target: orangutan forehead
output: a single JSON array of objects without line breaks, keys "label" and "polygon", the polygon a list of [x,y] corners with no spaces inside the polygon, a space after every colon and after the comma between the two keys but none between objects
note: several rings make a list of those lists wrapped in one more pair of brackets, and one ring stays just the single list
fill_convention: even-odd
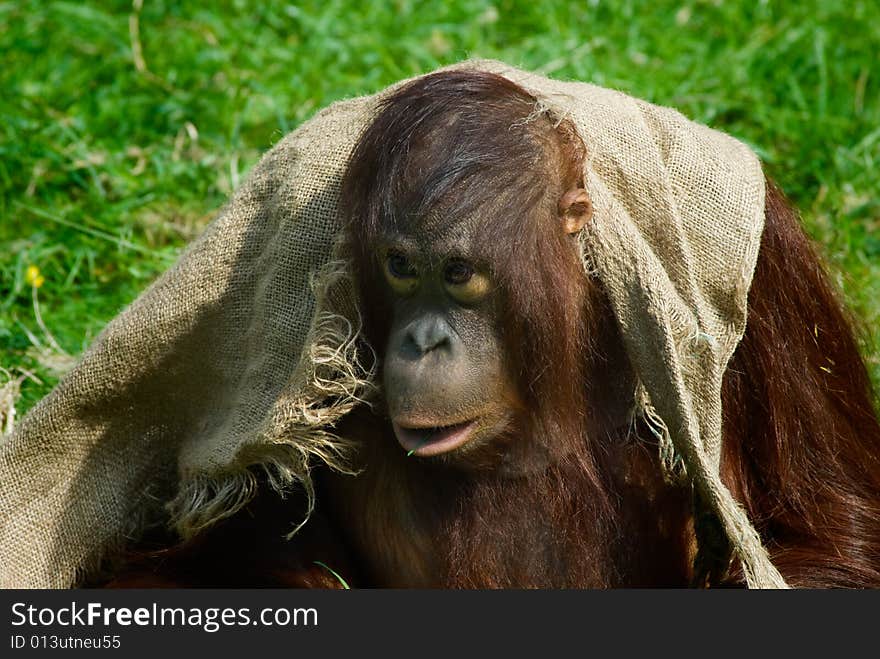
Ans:
[{"label": "orangutan forehead", "polygon": [[[432,245],[439,249],[458,248],[491,240],[516,240],[519,230],[534,221],[552,220],[561,193],[560,182],[537,156],[530,161],[521,160],[518,168],[510,168],[507,163],[473,164],[471,172],[437,163],[423,167],[407,167],[407,181],[393,192],[395,198],[387,200],[384,227],[389,236],[413,240],[425,246]],[[417,180],[419,173],[423,177],[422,181]]]},{"label": "orangutan forehead", "polygon": [[491,221],[493,215],[508,214],[540,200],[548,190],[556,190],[559,186],[558,148],[542,126],[511,125],[503,130],[477,131],[474,126],[459,126],[455,122],[442,130],[428,128],[412,136],[407,148],[393,157],[393,181],[388,190],[390,198],[385,200],[386,212],[394,217],[385,217],[399,227],[429,231],[439,223],[450,228],[455,225],[484,224]]},{"label": "orangutan forehead", "polygon": [[441,202],[427,208],[396,214],[392,221],[385,223],[383,243],[405,245],[410,249],[442,255],[452,254],[477,258],[480,254],[470,254],[495,241],[514,241],[534,223],[552,221],[557,199],[549,190],[555,186],[545,184],[536,195],[514,185],[491,191],[468,195],[454,193],[448,203]]}]

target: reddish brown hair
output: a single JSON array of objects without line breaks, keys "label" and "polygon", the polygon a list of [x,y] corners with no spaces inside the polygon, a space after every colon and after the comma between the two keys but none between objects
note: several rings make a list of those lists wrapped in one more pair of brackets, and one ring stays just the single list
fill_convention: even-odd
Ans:
[{"label": "reddish brown hair", "polygon": [[815,587],[880,587],[880,428],[873,405],[871,385],[850,322],[796,216],[776,187],[768,183],[765,231],[750,295],[747,331],[728,368],[723,389],[725,439],[722,474],[737,498],[743,503],[771,551],[773,561],[792,585]]}]

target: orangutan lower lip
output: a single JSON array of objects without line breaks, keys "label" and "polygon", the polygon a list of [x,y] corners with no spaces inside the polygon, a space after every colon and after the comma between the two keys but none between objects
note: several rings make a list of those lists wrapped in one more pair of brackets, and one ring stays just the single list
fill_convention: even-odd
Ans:
[{"label": "orangutan lower lip", "polygon": [[476,421],[472,420],[452,425],[428,427],[406,427],[392,421],[392,426],[396,437],[401,446],[408,451],[408,455],[415,455],[421,457],[433,456],[448,452],[464,444],[468,439],[475,425]]}]

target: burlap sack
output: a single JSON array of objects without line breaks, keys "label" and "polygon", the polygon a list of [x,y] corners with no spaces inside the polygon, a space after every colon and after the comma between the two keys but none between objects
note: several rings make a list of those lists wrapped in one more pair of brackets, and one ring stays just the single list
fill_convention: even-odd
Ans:
[{"label": "burlap sack", "polygon": [[[213,223],[168,272],[107,326],[71,373],[27,415],[0,447],[0,583],[3,587],[66,587],[76,584],[102,557],[152,521],[170,518],[185,537],[240,508],[254,495],[257,468],[266,471],[274,487],[302,486],[312,494],[309,468],[320,461],[345,470],[346,440],[331,434],[334,423],[370,391],[372,376],[355,359],[358,315],[344,261],[334,258],[334,240],[340,228],[336,205],[340,178],[353,143],[374,114],[378,95],[335,103],[281,141],[263,159]],[[686,120],[681,114],[594,85],[550,80],[496,62],[476,61],[456,65],[495,71],[519,83],[539,99],[539,105],[573,121],[587,147],[586,183],[595,215],[582,236],[585,262],[607,290],[638,380],[640,409],[660,433],[670,472],[679,459],[702,499],[719,519],[743,565],[749,586],[785,586],[748,519],[719,479],[722,374],[746,324],[746,301],[763,224],[764,180],[760,164],[750,150],[729,136]]]}]

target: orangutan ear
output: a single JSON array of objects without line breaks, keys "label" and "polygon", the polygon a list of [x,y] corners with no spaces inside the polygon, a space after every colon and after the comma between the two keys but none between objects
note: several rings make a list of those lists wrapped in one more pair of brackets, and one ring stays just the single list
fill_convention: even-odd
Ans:
[{"label": "orangutan ear", "polygon": [[574,234],[580,231],[586,224],[589,220],[592,214],[592,206],[591,201],[585,189],[581,188],[573,188],[566,192],[561,198],[558,205],[559,214],[562,224],[563,231],[568,234]]}]

